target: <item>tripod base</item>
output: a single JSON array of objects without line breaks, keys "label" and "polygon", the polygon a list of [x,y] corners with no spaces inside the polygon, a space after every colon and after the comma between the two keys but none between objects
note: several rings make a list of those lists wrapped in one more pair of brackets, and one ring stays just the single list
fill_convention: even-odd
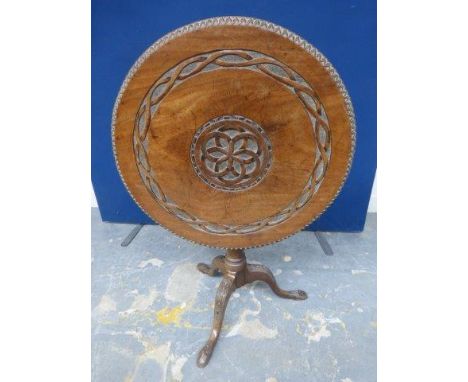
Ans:
[{"label": "tripod base", "polygon": [[280,297],[297,300],[303,300],[307,298],[307,294],[301,290],[286,291],[279,287],[271,271],[266,267],[262,265],[252,264],[248,264],[243,250],[227,250],[226,255],[215,257],[210,265],[199,263],[197,267],[199,271],[210,276],[214,276],[222,274],[223,278],[218,288],[215,300],[213,324],[211,333],[207,342],[200,351],[198,356],[197,363],[198,367],[205,367],[209,361],[220,334],[226,308],[230,297],[233,292],[244,285],[259,280],[265,282],[270,286],[274,293]]}]

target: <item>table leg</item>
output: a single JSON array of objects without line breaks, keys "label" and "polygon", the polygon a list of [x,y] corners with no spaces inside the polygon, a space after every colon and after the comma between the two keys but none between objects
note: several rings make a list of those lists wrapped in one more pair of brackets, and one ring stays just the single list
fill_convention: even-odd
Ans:
[{"label": "table leg", "polygon": [[214,315],[212,329],[210,336],[206,344],[200,351],[198,355],[197,364],[200,367],[205,367],[208,363],[218,339],[221,330],[225,312],[229,299],[232,293],[236,288],[234,277],[224,276],[219,286],[215,300]]}]

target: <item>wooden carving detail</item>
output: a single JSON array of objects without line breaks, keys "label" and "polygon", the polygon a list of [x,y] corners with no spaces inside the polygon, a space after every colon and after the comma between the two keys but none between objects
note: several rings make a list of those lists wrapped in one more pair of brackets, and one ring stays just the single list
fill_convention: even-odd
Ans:
[{"label": "wooden carving detail", "polygon": [[[222,50],[205,53],[186,59],[162,75],[152,86],[142,101],[136,116],[133,134],[133,143],[136,163],[141,177],[147,189],[158,203],[169,213],[196,229],[209,233],[218,234],[244,234],[254,232],[282,223],[309,202],[320,187],[327,169],[331,154],[331,139],[327,116],[317,94],[309,83],[289,67],[274,58],[258,52],[243,50]],[[151,125],[151,121],[164,97],[175,87],[192,76],[205,72],[216,70],[221,70],[225,68],[242,68],[256,71],[266,74],[286,87],[296,95],[307,110],[313,130],[317,148],[314,166],[301,194],[276,214],[248,224],[238,225],[219,224],[201,219],[183,210],[163,192],[157,181],[157,176],[151,167],[147,157],[148,141],[148,131]],[[243,181],[239,179],[239,183],[232,187],[242,186]],[[265,150],[261,155],[267,155]],[[268,159],[262,163],[269,163]],[[225,181],[222,186],[227,186]],[[246,186],[252,187],[253,183]]]},{"label": "wooden carving detail", "polygon": [[237,115],[225,115],[206,122],[195,134],[191,146],[191,160],[196,174],[210,187],[226,191],[240,191],[253,187],[261,181],[271,166],[272,154],[272,145],[263,129],[255,122],[245,117]]}]

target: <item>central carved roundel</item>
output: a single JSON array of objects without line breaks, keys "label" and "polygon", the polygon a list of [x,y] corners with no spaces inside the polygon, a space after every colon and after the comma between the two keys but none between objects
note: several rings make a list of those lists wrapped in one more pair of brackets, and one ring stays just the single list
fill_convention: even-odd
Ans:
[{"label": "central carved roundel", "polygon": [[192,141],[190,153],[192,164],[196,173],[205,183],[214,188],[229,191],[241,191],[257,185],[264,177],[271,166],[272,156],[272,145],[264,130],[255,122],[245,117],[237,115],[225,115],[210,120],[197,130]]}]

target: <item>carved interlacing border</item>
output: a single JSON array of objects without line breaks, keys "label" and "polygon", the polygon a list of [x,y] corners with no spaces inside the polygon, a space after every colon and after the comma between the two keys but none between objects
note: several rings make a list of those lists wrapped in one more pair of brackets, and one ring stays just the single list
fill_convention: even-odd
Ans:
[{"label": "carved interlacing border", "polygon": [[[327,116],[316,92],[302,77],[286,65],[271,57],[261,53],[244,50],[221,50],[202,54],[188,58],[162,75],[153,85],[144,98],[136,115],[133,140],[136,162],[142,179],[146,187],[156,200],[165,210],[196,229],[209,233],[220,234],[242,234],[255,232],[264,228],[282,223],[307,203],[318,190],[326,172],[331,154],[331,139]],[[182,209],[164,193],[157,181],[157,176],[151,167],[147,154],[148,144],[148,132],[151,125],[151,121],[164,97],[175,87],[192,76],[206,71],[221,70],[225,68],[243,68],[264,73],[290,89],[301,101],[309,115],[317,148],[315,162],[310,176],[299,197],[291,202],[283,209],[276,214],[248,224],[236,225],[221,224],[204,220]]]}]

